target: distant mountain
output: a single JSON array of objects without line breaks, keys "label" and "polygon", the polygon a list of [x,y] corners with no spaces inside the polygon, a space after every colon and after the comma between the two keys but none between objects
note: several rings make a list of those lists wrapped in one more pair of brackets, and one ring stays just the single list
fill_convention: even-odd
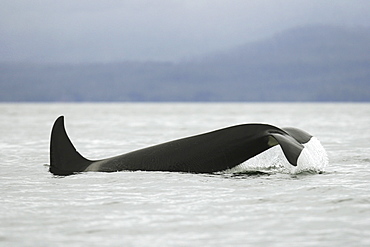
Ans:
[{"label": "distant mountain", "polygon": [[220,53],[209,54],[200,58],[178,63],[132,62],[97,64],[63,65],[17,64],[0,64],[0,101],[370,101],[370,28],[349,29],[324,26],[309,26],[288,30],[263,41],[248,44]]}]

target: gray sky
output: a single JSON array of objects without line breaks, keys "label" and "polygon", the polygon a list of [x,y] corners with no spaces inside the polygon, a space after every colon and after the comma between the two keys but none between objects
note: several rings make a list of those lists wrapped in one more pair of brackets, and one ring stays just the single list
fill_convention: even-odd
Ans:
[{"label": "gray sky", "polygon": [[249,42],[265,38],[288,28],[311,24],[325,24],[349,27],[370,26],[370,0],[335,0],[331,1],[319,0],[209,0],[84,0],[0,0],[0,61],[26,62],[30,61],[43,62],[104,62],[130,60],[138,60],[175,61],[229,48]]}]

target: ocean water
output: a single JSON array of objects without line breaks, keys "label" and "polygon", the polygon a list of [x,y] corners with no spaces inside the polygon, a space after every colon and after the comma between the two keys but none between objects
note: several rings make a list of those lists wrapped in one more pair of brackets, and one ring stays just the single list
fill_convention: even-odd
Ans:
[{"label": "ocean water", "polygon": [[[370,104],[214,104],[139,103],[135,104],[0,104],[0,246],[267,246],[370,246]],[[151,145],[242,123],[267,123],[280,127],[293,126],[304,130],[315,136],[326,150],[329,160],[328,164],[310,164],[312,169],[291,170],[275,164],[282,164],[284,158],[279,147],[271,149],[271,153],[249,163],[249,171],[242,174],[225,173],[212,175],[160,172],[148,172],[84,173],[66,177],[58,177],[48,173],[50,132],[54,120],[60,115],[64,115],[68,134],[79,152],[89,159],[106,158]]]}]

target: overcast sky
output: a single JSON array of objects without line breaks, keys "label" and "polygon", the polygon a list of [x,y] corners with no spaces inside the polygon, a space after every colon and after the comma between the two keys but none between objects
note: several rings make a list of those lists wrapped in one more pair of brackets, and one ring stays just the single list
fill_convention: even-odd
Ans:
[{"label": "overcast sky", "polygon": [[349,27],[370,26],[370,0],[335,0],[331,1],[317,0],[160,0],[6,0],[0,0],[0,61],[25,62],[29,61],[42,62],[104,62],[130,60],[138,60],[175,61],[229,48],[249,42],[265,38],[288,28],[311,24],[325,24]]}]

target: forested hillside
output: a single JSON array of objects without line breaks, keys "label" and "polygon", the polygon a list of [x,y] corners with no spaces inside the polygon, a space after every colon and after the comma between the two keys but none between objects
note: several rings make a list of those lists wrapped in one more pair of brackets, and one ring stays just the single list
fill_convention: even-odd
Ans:
[{"label": "forested hillside", "polygon": [[370,29],[350,29],[322,26],[311,26],[288,30],[263,41],[251,43],[222,52],[210,54],[178,63],[148,62],[139,62],[131,61],[101,64],[0,64],[0,101],[145,101],[370,101]]}]

